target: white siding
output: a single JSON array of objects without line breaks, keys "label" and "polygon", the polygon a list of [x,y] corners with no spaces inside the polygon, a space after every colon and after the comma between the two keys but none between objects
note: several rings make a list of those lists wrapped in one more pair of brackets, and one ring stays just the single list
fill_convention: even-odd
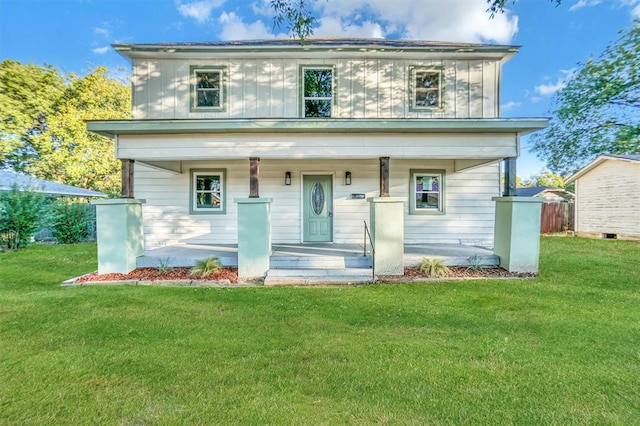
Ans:
[{"label": "white siding", "polygon": [[576,180],[576,229],[577,233],[602,234],[618,234],[623,236],[640,238],[640,194],[638,190],[640,186],[640,164],[619,160],[607,160]]},{"label": "white siding", "polygon": [[[347,118],[437,118],[447,117],[470,118],[495,118],[498,112],[499,62],[488,60],[426,60],[384,58],[360,59],[331,59],[232,59],[187,61],[183,60],[151,59],[136,59],[133,64],[133,119],[225,118],[292,118],[300,116],[299,66],[304,65],[335,65],[337,94],[334,117]],[[227,99],[225,111],[220,112],[191,112],[189,106],[189,65],[206,66],[223,66],[227,68]],[[444,67],[444,108],[431,112],[409,112],[408,81],[408,68],[417,65]]]},{"label": "white siding", "polygon": [[[147,249],[175,243],[221,243],[234,244],[237,240],[237,207],[232,199],[248,197],[248,160],[196,161],[184,163],[184,174],[174,174],[150,168],[137,163],[135,169],[135,197],[147,200],[143,207],[145,242]],[[271,213],[273,243],[296,243],[301,241],[301,209],[302,175],[315,173],[330,174],[334,176],[334,242],[339,243],[361,243],[363,236],[363,221],[369,222],[369,203],[364,199],[350,199],[351,193],[364,193],[366,197],[376,197],[379,190],[379,163],[377,159],[367,160],[262,160],[260,164],[260,196],[273,198]],[[455,173],[453,160],[391,160],[391,172],[390,176],[391,196],[409,198],[410,169],[446,169],[446,215],[408,215],[408,202],[405,208],[405,238],[407,243],[490,243],[493,239],[494,204],[490,198],[499,195],[499,166],[495,164]],[[189,169],[203,169],[208,168],[226,168],[226,215],[189,215]],[[284,185],[284,171],[292,171],[292,185]],[[352,186],[344,185],[345,171],[352,171]]]}]

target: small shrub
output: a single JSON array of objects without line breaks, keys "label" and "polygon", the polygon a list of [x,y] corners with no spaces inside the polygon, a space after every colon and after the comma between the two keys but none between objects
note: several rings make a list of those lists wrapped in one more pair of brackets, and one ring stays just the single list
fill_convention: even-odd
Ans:
[{"label": "small shrub", "polygon": [[19,249],[27,246],[38,231],[45,215],[43,214],[46,199],[41,193],[28,191],[21,191],[14,185],[12,189],[6,192],[0,191],[0,247],[5,246],[11,250]]},{"label": "small shrub", "polygon": [[481,269],[482,267],[482,261],[481,257],[476,254],[472,255],[467,258],[468,264],[467,269],[469,270],[476,271]]},{"label": "small shrub", "polygon": [[170,265],[171,260],[170,256],[166,258],[160,259],[158,261],[158,265],[155,269],[159,272],[164,272],[169,271],[173,269]]},{"label": "small shrub", "polygon": [[87,240],[89,236],[89,226],[93,218],[93,214],[88,204],[67,204],[63,202],[58,202],[51,207],[51,219],[52,236],[61,244],[70,244],[82,242]]},{"label": "small shrub", "polygon": [[197,261],[194,267],[192,267],[190,271],[190,275],[199,275],[203,277],[206,277],[215,273],[221,270],[222,266],[217,257],[210,257],[205,259]]},{"label": "small shrub", "polygon": [[419,270],[425,275],[429,277],[439,277],[448,275],[450,272],[449,268],[440,261],[441,260],[429,258],[425,258],[419,266]]}]

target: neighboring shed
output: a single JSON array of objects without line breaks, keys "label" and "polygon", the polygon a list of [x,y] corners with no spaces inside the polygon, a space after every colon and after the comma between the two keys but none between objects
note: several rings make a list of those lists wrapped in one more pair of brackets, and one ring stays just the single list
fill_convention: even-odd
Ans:
[{"label": "neighboring shed", "polygon": [[527,197],[534,197],[543,198],[547,202],[561,202],[570,201],[575,198],[574,194],[563,189],[559,188],[544,186],[539,186],[537,187],[522,187],[516,189],[516,196]]},{"label": "neighboring shed", "polygon": [[602,238],[640,239],[640,155],[602,155],[568,178],[567,183],[575,182],[576,205],[575,230],[578,235]]},{"label": "neighboring shed", "polygon": [[74,197],[108,197],[103,193],[85,189],[50,181],[36,178],[11,171],[4,170],[0,170],[0,191],[10,191],[16,184],[19,190],[28,190],[36,192],[40,192],[48,195]]}]

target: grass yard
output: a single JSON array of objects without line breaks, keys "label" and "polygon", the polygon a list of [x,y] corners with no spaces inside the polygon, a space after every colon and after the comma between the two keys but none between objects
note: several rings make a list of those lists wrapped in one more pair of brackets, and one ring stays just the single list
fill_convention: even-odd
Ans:
[{"label": "grass yard", "polygon": [[37,246],[21,252],[0,253],[0,424],[536,424],[640,424],[640,243],[555,237],[542,239],[541,274],[536,280],[490,280],[332,288],[244,288],[224,289],[117,286],[60,289],[61,280],[96,269],[95,245]]}]

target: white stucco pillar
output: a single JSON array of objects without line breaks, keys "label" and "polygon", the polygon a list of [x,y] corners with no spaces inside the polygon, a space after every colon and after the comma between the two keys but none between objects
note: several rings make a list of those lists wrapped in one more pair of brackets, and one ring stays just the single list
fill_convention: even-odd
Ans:
[{"label": "white stucco pillar", "polygon": [[494,254],[500,257],[500,266],[511,272],[521,272],[534,273],[538,272],[540,237],[541,209],[542,199],[531,197],[494,197],[492,201],[496,201],[495,218],[494,245]]},{"label": "white stucco pillar", "polygon": [[272,198],[237,198],[233,201],[238,204],[238,222],[237,226],[238,232],[238,276],[242,279],[249,279],[265,277],[270,267],[271,243],[271,230],[270,207],[272,202]]},{"label": "white stucco pillar", "polygon": [[136,259],[144,253],[142,213],[142,205],[145,200],[120,198],[118,199],[96,200],[92,202],[96,207],[96,224],[98,252],[98,274],[113,273],[127,273],[136,268]]},{"label": "white stucco pillar", "polygon": [[375,252],[373,257],[374,263],[375,274],[386,275],[404,275],[404,204],[406,199],[398,197],[375,197],[368,199],[370,206],[370,216],[371,234]]}]

